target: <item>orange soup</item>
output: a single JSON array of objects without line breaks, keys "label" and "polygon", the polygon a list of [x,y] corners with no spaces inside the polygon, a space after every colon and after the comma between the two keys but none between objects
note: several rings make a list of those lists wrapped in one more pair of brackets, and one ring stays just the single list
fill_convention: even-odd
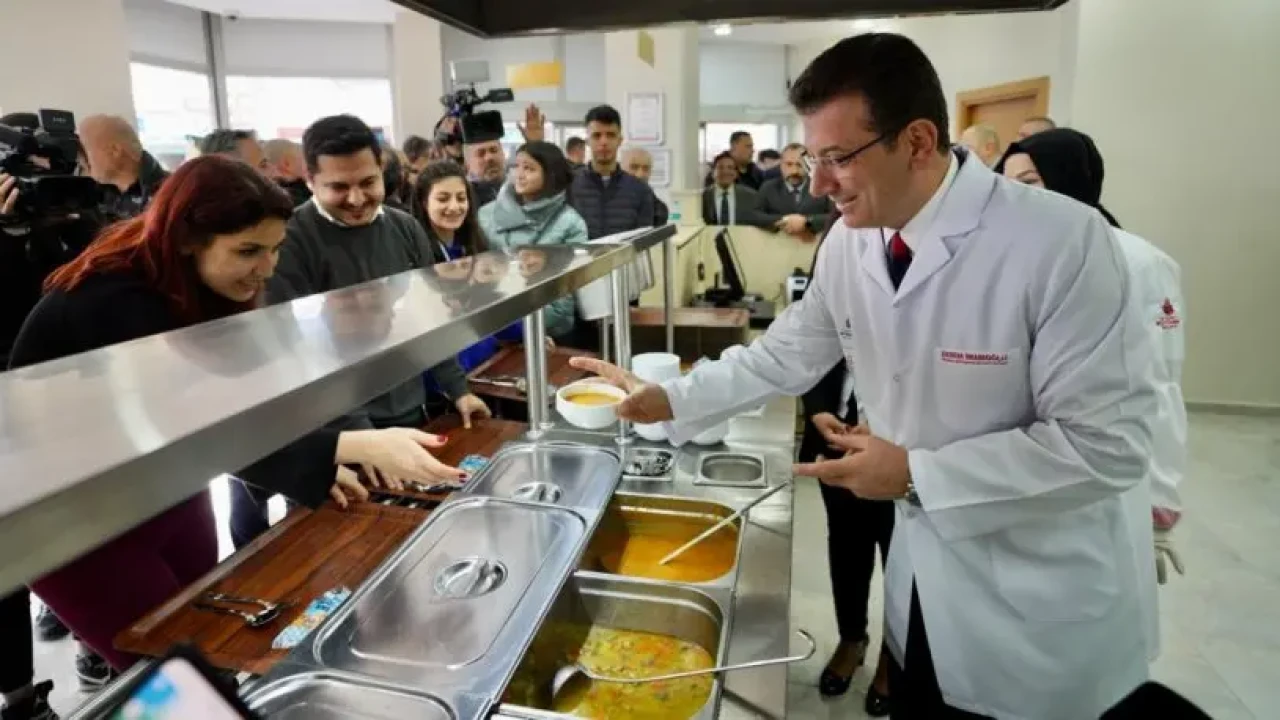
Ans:
[{"label": "orange soup", "polygon": [[610,405],[618,403],[620,399],[613,395],[598,391],[585,390],[566,394],[565,399],[573,403],[586,406],[601,406]]},{"label": "orange soup", "polygon": [[622,523],[605,521],[593,541],[587,556],[595,558],[604,571],[620,575],[681,582],[706,582],[722,577],[734,567],[738,543],[738,529],[732,525],[722,528],[665,565],[659,564],[659,560],[708,529],[719,518],[655,515],[622,509]]}]

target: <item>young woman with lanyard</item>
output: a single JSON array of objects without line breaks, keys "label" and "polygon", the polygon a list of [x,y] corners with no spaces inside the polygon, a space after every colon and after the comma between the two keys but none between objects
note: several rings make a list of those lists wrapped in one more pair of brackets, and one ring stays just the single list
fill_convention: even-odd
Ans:
[{"label": "young woman with lanyard", "polygon": [[[51,275],[45,285],[46,293],[23,325],[11,354],[11,367],[20,368],[233,315],[259,307],[265,280],[272,275],[293,203],[282,190],[252,167],[233,159],[211,156],[188,161],[167,179],[144,215],[109,228],[74,260]],[[117,633],[209,571],[217,563],[217,537],[208,493],[202,492],[34,582],[31,586],[75,634],[117,670],[126,670],[138,658],[115,650],[111,642]],[[429,481],[462,478],[462,473],[437,461],[427,450],[442,445],[444,440],[414,430],[398,428],[378,431],[319,430],[234,474],[314,508],[331,497],[341,504],[368,496],[352,472],[338,465],[366,465],[385,477]]]}]

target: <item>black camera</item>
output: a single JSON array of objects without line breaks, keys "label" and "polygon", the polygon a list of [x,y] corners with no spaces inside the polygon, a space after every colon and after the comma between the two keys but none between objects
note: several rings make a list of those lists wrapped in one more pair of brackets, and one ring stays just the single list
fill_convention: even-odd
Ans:
[{"label": "black camera", "polygon": [[501,113],[497,111],[475,112],[475,108],[480,104],[514,102],[514,92],[509,88],[492,88],[483,96],[474,89],[477,82],[488,82],[488,69],[486,61],[456,61],[451,63],[451,75],[457,90],[441,97],[440,101],[447,110],[446,117],[459,118],[458,126],[452,133],[438,133],[437,139],[444,144],[463,142],[468,144],[500,140],[505,134]]},{"label": "black camera", "polygon": [[[14,177],[19,195],[12,221],[51,220],[73,216],[98,207],[100,189],[94,179],[75,175],[82,146],[75,131],[74,115],[69,111],[42,109],[38,115],[11,115],[6,117],[12,124],[0,124],[0,171]],[[15,117],[31,122],[14,123]]]}]

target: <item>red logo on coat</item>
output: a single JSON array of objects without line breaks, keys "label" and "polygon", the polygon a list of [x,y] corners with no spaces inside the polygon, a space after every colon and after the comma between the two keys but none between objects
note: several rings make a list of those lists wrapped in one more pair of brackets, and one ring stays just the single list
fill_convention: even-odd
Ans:
[{"label": "red logo on coat", "polygon": [[1156,323],[1161,329],[1170,330],[1180,327],[1181,321],[1171,300],[1166,297],[1161,306],[1162,315],[1156,319]]}]

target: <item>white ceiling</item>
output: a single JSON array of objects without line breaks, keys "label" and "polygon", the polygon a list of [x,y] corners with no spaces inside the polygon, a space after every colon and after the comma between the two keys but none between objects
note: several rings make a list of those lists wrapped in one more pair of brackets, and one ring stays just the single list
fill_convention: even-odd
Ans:
[{"label": "white ceiling", "polygon": [[388,0],[167,0],[174,3],[225,16],[238,16],[242,18],[387,23],[392,22],[399,7]]},{"label": "white ceiling", "polygon": [[879,20],[833,20],[798,22],[731,24],[731,31],[729,35],[721,36],[716,34],[714,24],[701,27],[701,37],[705,40],[731,42],[746,42],[780,44],[795,44],[812,40],[846,36],[854,32],[866,32],[876,29]]}]

